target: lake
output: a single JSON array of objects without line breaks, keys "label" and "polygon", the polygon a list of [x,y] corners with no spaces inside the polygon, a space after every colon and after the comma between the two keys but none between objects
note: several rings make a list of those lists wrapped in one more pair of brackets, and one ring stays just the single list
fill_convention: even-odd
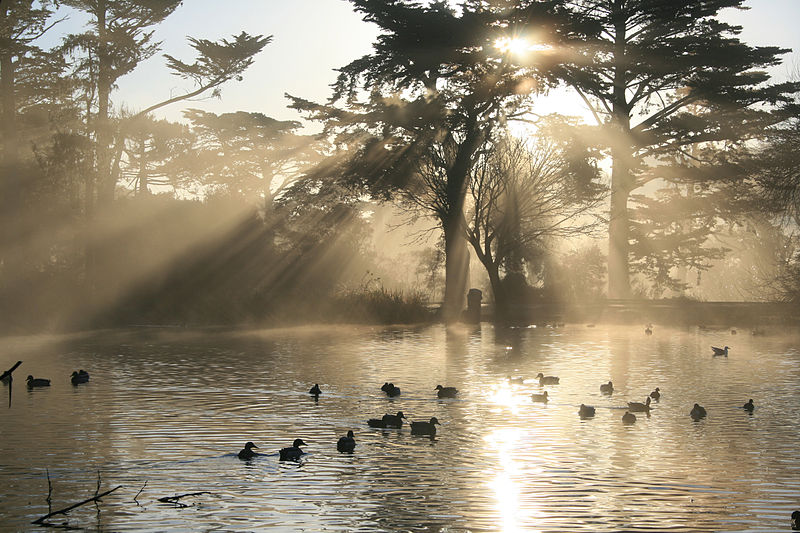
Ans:
[{"label": "lake", "polygon": [[[486,324],[479,328],[432,326],[412,328],[333,327],[248,331],[141,328],[59,336],[8,337],[0,340],[0,371],[24,361],[15,374],[10,409],[7,384],[0,389],[0,530],[37,530],[30,522],[48,512],[48,475],[53,511],[94,496],[100,479],[100,492],[123,485],[99,504],[88,504],[48,520],[49,524],[108,531],[521,531],[789,531],[789,515],[800,506],[800,356],[798,338],[781,335],[753,336],[747,331],[656,328],[650,337],[639,327],[569,325],[559,328],[499,329]],[[435,438],[368,427],[367,420],[402,410],[410,421],[437,417],[441,424]],[[642,401],[657,386],[663,396],[630,427],[621,422],[627,401]],[[308,444],[300,461],[278,461],[278,450],[300,437]],[[353,454],[336,452],[336,440],[352,428],[357,444]],[[51,388],[27,390],[24,379],[28,374],[53,380]],[[243,462],[235,454],[250,440],[263,455]],[[80,368],[90,372],[90,383],[71,386],[69,375]],[[436,384],[459,388],[456,399],[437,399]],[[390,400],[379,388],[387,380],[399,386],[403,394]],[[694,422],[688,414],[695,402],[706,407],[708,417]],[[560,384],[540,386],[535,377],[539,372],[560,377]],[[581,420],[577,413],[580,403],[596,406],[595,417]],[[729,357],[712,357],[711,346],[730,346]],[[174,504],[158,502],[159,498],[197,492]],[[549,403],[533,403],[531,394],[548,391]],[[306,391],[316,382],[323,391],[316,402]],[[601,395],[599,385],[612,380],[613,395]],[[751,397],[757,407],[751,415],[740,407]]]}]

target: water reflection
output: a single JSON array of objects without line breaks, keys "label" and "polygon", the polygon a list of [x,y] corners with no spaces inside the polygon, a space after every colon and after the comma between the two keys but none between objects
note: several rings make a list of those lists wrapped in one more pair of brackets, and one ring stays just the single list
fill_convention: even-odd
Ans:
[{"label": "water reflection", "polygon": [[[800,414],[800,357],[795,339],[744,336],[720,341],[718,332],[657,328],[647,337],[640,328],[569,327],[495,330],[485,325],[481,328],[340,328],[247,332],[201,332],[115,331],[80,337],[4,339],[0,345],[0,369],[22,358],[21,372],[54,378],[50,389],[13,388],[13,406],[0,414],[0,515],[9,530],[27,530],[30,521],[46,512],[47,468],[58,504],[79,501],[94,493],[98,469],[106,485],[124,484],[120,496],[107,498],[99,509],[76,510],[67,520],[76,527],[115,530],[279,530],[290,527],[344,531],[449,530],[502,531],[736,530],[769,531],[784,528],[797,501],[800,439],[795,422]],[[412,420],[439,419],[435,438],[412,436],[407,426],[400,430],[368,429],[366,419],[401,410]],[[620,422],[627,401],[642,401],[656,386],[663,393],[650,418],[643,416],[630,428]],[[184,510],[156,503],[160,497],[208,490]],[[300,436],[308,445],[300,461],[279,462],[278,451]],[[337,440],[352,429],[358,444],[352,455],[337,452]],[[265,454],[242,462],[236,454],[250,440]],[[92,376],[89,382],[73,388],[69,376],[75,368],[85,368]],[[460,389],[455,399],[438,399],[435,388],[437,382]],[[709,415],[695,424],[688,415],[694,402],[706,407]],[[400,397],[388,398],[379,388],[387,380],[403,388]],[[711,356],[711,344],[733,345],[728,359]],[[559,375],[561,384],[540,386],[532,375]],[[532,403],[530,395],[547,390],[552,400],[546,405]],[[580,403],[597,407],[594,418],[579,419]],[[612,380],[614,395],[602,395],[598,385]],[[757,407],[751,416],[741,406],[752,396]],[[323,390],[315,402],[308,390],[315,382]]]}]

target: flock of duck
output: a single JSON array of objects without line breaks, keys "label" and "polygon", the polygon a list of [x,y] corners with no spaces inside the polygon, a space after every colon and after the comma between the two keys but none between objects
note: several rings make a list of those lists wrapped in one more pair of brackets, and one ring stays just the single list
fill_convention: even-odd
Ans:
[{"label": "flock of duck", "polygon": [[[399,411],[395,414],[386,414],[381,418],[375,418],[367,420],[367,425],[374,428],[393,429],[402,429],[403,420],[407,420],[403,412]],[[434,437],[436,433],[436,425],[441,425],[436,417],[432,417],[427,421],[410,421],[411,435],[421,435]],[[300,446],[308,446],[302,439],[298,438],[293,441],[293,445],[279,450],[279,461],[298,461],[305,453]],[[349,430],[346,435],[337,440],[337,451],[345,453],[352,453],[355,449],[356,443],[353,430]],[[252,442],[247,442],[244,447],[237,455],[240,460],[250,460],[262,454],[252,451],[259,448]],[[445,387],[438,384],[435,389],[439,398],[455,398],[459,391],[454,387]],[[393,398],[401,394],[401,390],[392,383],[385,382],[381,389],[388,397]],[[308,392],[317,400],[322,393],[319,384],[314,384]]]},{"label": "flock of duck", "polygon": [[[627,408],[622,418],[623,425],[633,425],[637,419],[635,413],[645,413],[649,418],[653,399],[657,402],[661,399],[660,387],[656,387],[643,402],[627,402]],[[402,411],[398,411],[394,414],[387,413],[380,418],[367,419],[367,425],[372,428],[401,429],[406,417]],[[411,435],[423,435],[434,437],[437,431],[436,426],[440,424],[436,416],[427,421],[410,421]],[[292,446],[280,449],[279,455],[280,461],[297,460],[305,453],[300,447],[307,445],[301,438],[294,440]],[[337,450],[341,452],[352,453],[356,445],[353,431],[349,430],[347,434],[337,441]],[[252,451],[259,448],[252,442],[247,442],[238,455],[241,460],[249,460],[262,454]],[[435,389],[439,398],[455,398],[458,392],[456,388],[437,385]],[[391,382],[385,382],[380,388],[388,397],[393,398],[401,395],[401,389]],[[688,414],[696,421],[708,416],[705,408],[696,402]],[[549,376],[539,373],[536,377],[540,386],[560,384],[559,376]],[[581,403],[578,412],[580,419],[595,417],[596,407]],[[545,391],[531,394],[532,401],[547,404],[549,392]],[[600,385],[600,392],[605,395],[611,395],[614,391],[613,382],[609,381]],[[712,346],[713,356],[728,356],[729,347],[720,348]],[[323,392],[318,384],[314,384],[308,392],[317,400]],[[741,408],[752,413],[755,407],[753,399],[749,399]],[[509,378],[509,382],[523,382],[522,378]],[[647,326],[646,334],[652,334],[651,326]]]}]

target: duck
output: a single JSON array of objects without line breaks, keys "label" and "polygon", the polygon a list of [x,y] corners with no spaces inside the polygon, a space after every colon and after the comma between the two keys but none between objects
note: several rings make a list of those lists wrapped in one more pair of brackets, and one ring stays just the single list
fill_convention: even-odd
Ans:
[{"label": "duck", "polygon": [[318,396],[321,394],[321,390],[318,384],[315,383],[313,387],[309,390],[309,394],[316,396]]},{"label": "duck", "polygon": [[400,388],[395,386],[394,384],[389,382],[385,382],[381,389],[383,391],[390,397],[394,397],[401,394]]},{"label": "duck", "polygon": [[647,396],[645,403],[635,402],[628,402],[628,411],[633,412],[644,412],[649,413],[651,406],[650,408],[651,401],[651,397]]},{"label": "duck", "polygon": [[458,389],[454,387],[444,387],[441,385],[437,385],[435,389],[438,391],[438,398],[454,398],[458,392]]},{"label": "duck", "polygon": [[660,389],[661,388],[657,387],[650,393],[649,397],[657,401],[659,400],[661,395],[660,393]]},{"label": "duck", "polygon": [[750,400],[741,407],[747,411],[752,413],[754,409],[754,404],[753,399],[748,399]]},{"label": "duck", "polygon": [[436,425],[441,425],[436,417],[431,417],[429,421],[413,421],[410,423],[412,435],[424,435],[435,436],[436,432]]},{"label": "duck", "polygon": [[515,377],[509,376],[506,380],[511,384],[524,384],[524,378],[519,376]]},{"label": "duck", "polygon": [[559,384],[559,377],[553,376],[544,376],[541,372],[536,376],[539,380],[540,387],[542,385],[552,385]]},{"label": "duck", "polygon": [[649,336],[653,334],[652,327],[653,327],[652,324],[648,324],[645,329],[645,331],[644,329],[645,335]]},{"label": "duck", "polygon": [[724,346],[724,348],[721,348],[712,346],[711,348],[714,356],[723,356],[727,357],[728,355],[729,348],[728,346]]},{"label": "duck", "polygon": [[242,450],[238,451],[238,458],[242,460],[248,460],[253,458],[261,454],[252,451],[253,448],[259,449],[253,442],[247,442]]},{"label": "duck", "polygon": [[385,414],[381,419],[369,419],[367,422],[370,427],[383,428],[402,428],[402,420],[406,418],[402,411],[398,411],[396,415]]},{"label": "duck", "polygon": [[691,411],[690,410],[690,415],[693,419],[698,420],[698,419],[706,417],[707,415],[705,408],[696,403],[695,403]]},{"label": "duck", "polygon": [[305,452],[302,451],[300,447],[301,446],[307,445],[302,439],[298,438],[293,441],[293,443],[291,447],[282,448],[279,452],[279,460],[284,461],[290,460],[295,461],[299,459]]},{"label": "duck", "polygon": [[612,394],[614,389],[612,381],[609,381],[608,383],[600,385],[600,392],[603,394],[608,394],[608,395]]},{"label": "duck", "polygon": [[37,387],[50,387],[50,380],[42,378],[35,378],[31,375],[29,375],[26,380],[27,382],[27,387],[30,389]]},{"label": "duck", "polygon": [[545,391],[541,394],[537,394],[535,393],[531,395],[531,397],[534,402],[547,403],[548,401],[548,395],[547,391]]},{"label": "duck", "polygon": [[71,384],[76,385],[89,382],[89,373],[82,369],[78,371],[73,371],[71,375]]},{"label": "duck", "polygon": [[796,510],[792,512],[791,519],[791,524],[792,530],[800,530],[800,510]]},{"label": "duck", "polygon": [[586,405],[581,403],[579,410],[579,415],[581,419],[593,417],[595,416],[595,407]]},{"label": "duck", "polygon": [[356,445],[354,437],[354,433],[351,429],[347,433],[347,435],[340,438],[337,443],[337,450],[340,452],[353,452]]},{"label": "duck", "polygon": [[636,421],[636,416],[632,413],[631,413],[627,411],[626,412],[622,417],[622,422],[627,425],[634,424]]}]

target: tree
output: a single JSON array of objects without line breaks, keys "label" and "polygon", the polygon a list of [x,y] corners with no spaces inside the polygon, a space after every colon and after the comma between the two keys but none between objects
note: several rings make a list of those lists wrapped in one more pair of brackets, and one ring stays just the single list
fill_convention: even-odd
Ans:
[{"label": "tree", "polygon": [[716,17],[723,8],[741,8],[745,0],[572,0],[571,5],[579,13],[594,20],[603,30],[590,44],[591,52],[566,70],[566,79],[593,112],[596,120],[606,128],[612,162],[612,174],[609,228],[609,298],[629,297],[630,219],[628,201],[631,193],[656,176],[641,172],[649,162],[668,154],[687,153],[686,147],[694,144],[742,141],[760,132],[774,119],[763,106],[782,101],[788,91],[796,90],[796,84],[766,85],[767,74],[758,70],[779,63],[779,55],[788,51],[774,47],[749,47],[736,38],[742,29],[722,22]]},{"label": "tree", "polygon": [[550,50],[530,51],[522,58],[515,58],[512,43],[521,43],[524,35],[537,33],[541,42],[556,45],[573,37],[573,22],[561,8],[562,2],[461,1],[457,10],[442,0],[427,4],[398,0],[351,0],[358,12],[382,29],[373,52],[341,68],[330,105],[321,105],[292,97],[292,106],[324,122],[339,152],[316,172],[348,182],[379,198],[390,198],[398,191],[416,191],[427,186],[417,171],[423,159],[441,155],[437,160],[442,179],[435,192],[438,196],[434,212],[445,238],[446,276],[443,316],[447,322],[458,318],[465,292],[468,257],[465,239],[464,208],[471,172],[479,150],[489,142],[496,125],[523,112],[527,96],[554,83],[553,68],[558,56]]},{"label": "tree", "polygon": [[315,150],[318,144],[312,137],[298,134],[301,124],[296,121],[280,121],[258,113],[249,113],[242,111],[220,115],[191,108],[184,114],[192,122],[192,129],[197,139],[191,153],[191,174],[208,187],[225,189],[233,196],[240,197],[260,208],[265,217],[272,215],[274,201],[301,173],[318,155]]},{"label": "tree", "polygon": [[[500,318],[508,316],[510,299],[506,285],[501,278],[501,272],[508,278],[525,279],[525,265],[532,266],[538,262],[546,241],[556,237],[568,237],[590,233],[594,220],[585,212],[599,204],[601,189],[594,183],[600,172],[590,163],[582,163],[576,152],[582,151],[576,140],[559,145],[552,129],[542,129],[534,139],[526,142],[507,135],[478,161],[470,181],[471,209],[467,224],[467,240],[486,269],[491,285],[497,313]],[[589,153],[583,153],[583,161],[591,159]]]}]

